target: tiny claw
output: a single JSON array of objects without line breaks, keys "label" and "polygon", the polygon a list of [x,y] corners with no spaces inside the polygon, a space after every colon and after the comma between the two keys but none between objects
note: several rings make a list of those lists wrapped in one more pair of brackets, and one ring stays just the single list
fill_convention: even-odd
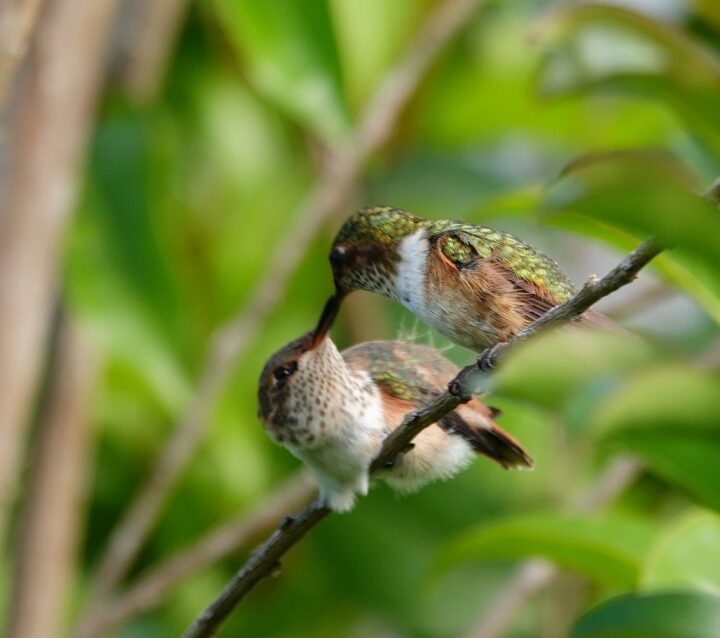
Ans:
[{"label": "tiny claw", "polygon": [[276,561],[271,567],[270,576],[273,578],[278,577],[282,570],[282,564],[280,561]]},{"label": "tiny claw", "polygon": [[453,379],[448,386],[448,390],[453,396],[461,397],[465,395],[464,389],[462,385],[458,379]]},{"label": "tiny claw", "polygon": [[469,401],[472,397],[473,392],[468,387],[472,385],[471,376],[472,378],[471,368],[464,368],[448,385],[448,389],[449,393],[458,398],[463,402]]},{"label": "tiny claw", "polygon": [[502,352],[507,346],[507,342],[500,342],[487,349],[478,357],[477,364],[481,371],[485,372],[489,372],[495,368],[498,359],[499,359]]},{"label": "tiny claw", "polygon": [[401,451],[400,454],[406,454],[413,450],[415,448],[415,444],[413,442],[409,442]]},{"label": "tiny claw", "polygon": [[383,469],[392,469],[395,467],[398,460],[400,456],[404,455],[410,452],[415,448],[415,444],[413,442],[409,442],[398,454],[395,458],[390,460],[383,465]]},{"label": "tiny claw", "polygon": [[279,527],[280,531],[285,531],[295,522],[295,518],[292,516],[288,515],[283,518]]}]

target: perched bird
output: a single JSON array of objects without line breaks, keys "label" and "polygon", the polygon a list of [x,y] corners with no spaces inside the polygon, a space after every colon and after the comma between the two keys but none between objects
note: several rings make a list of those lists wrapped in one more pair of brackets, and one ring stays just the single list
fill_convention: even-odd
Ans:
[{"label": "perched bird", "polygon": [[[479,352],[499,342],[504,342],[555,306],[566,301],[577,291],[555,262],[529,245],[510,235],[490,228],[454,220],[427,220],[393,207],[367,207],[353,214],[340,229],[329,254],[338,300],[353,290],[362,289],[389,297],[401,303],[427,323],[456,343]],[[582,317],[583,322],[609,326],[610,321],[590,309]]]},{"label": "perched bird", "polygon": [[[455,365],[431,348],[399,341],[382,341],[363,343],[340,353],[327,334],[332,313],[326,313],[317,330],[290,343],[273,355],[264,367],[259,384],[259,416],[271,437],[308,465],[317,477],[324,502],[336,512],[352,509],[356,494],[366,494],[369,486],[369,469],[386,436],[400,424],[404,415],[439,395],[458,371]],[[448,478],[468,465],[476,452],[484,454],[505,467],[532,467],[532,460],[516,441],[493,422],[496,412],[474,398],[420,433],[409,448],[391,466],[378,472],[390,485],[402,491],[411,491],[434,480]]]}]

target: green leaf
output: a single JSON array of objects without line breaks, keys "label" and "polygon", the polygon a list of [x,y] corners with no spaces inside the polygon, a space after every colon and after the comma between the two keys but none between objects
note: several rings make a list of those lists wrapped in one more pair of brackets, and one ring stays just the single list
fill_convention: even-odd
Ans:
[{"label": "green leaf", "polygon": [[544,203],[546,214],[557,214],[570,210],[581,213],[641,237],[652,235],[669,247],[678,247],[706,260],[718,273],[717,256],[720,252],[720,215],[715,205],[698,196],[693,180],[681,164],[670,155],[652,151],[635,151],[586,155],[566,166],[559,181],[549,189]]},{"label": "green leaf", "polygon": [[720,634],[720,598],[706,594],[678,592],[652,595],[628,594],[614,598],[596,607],[580,618],[570,632],[570,638],[717,638]]},{"label": "green leaf", "polygon": [[720,435],[720,379],[715,375],[678,363],[669,363],[662,366],[643,370],[627,380],[622,388],[612,396],[596,416],[595,426],[602,435],[628,429],[650,431],[697,431],[711,435]]},{"label": "green leaf", "polygon": [[720,63],[710,51],[683,29],[669,23],[660,21],[642,13],[616,5],[599,3],[587,3],[580,5],[571,5],[550,13],[536,23],[533,34],[547,44],[564,40],[578,34],[584,28],[596,29],[600,25],[614,27],[631,34],[637,40],[642,39],[659,47],[662,51],[661,68],[674,71],[687,80],[702,78],[720,81]]},{"label": "green leaf", "polygon": [[637,454],[658,475],[688,491],[701,502],[720,510],[720,380],[717,376],[676,364],[644,371],[627,381],[621,390],[607,397],[602,407],[596,414],[593,426],[606,443]]},{"label": "green leaf", "polygon": [[643,590],[655,590],[672,588],[697,589],[720,595],[720,515],[709,511],[696,510],[691,512],[671,525],[655,542],[649,553],[642,571],[641,586]]},{"label": "green leaf", "polygon": [[[547,51],[539,76],[541,91],[546,95],[556,96],[595,93],[606,93],[645,97],[667,105],[682,117],[687,125],[699,133],[704,141],[711,144],[716,150],[720,149],[720,129],[716,115],[720,107],[720,61],[713,51],[682,28],[621,7],[599,4],[583,4],[569,7],[551,14],[536,24],[535,36],[545,43]],[[605,47],[597,46],[600,34]]]},{"label": "green leaf", "polygon": [[282,2],[258,2],[251,0],[215,0],[220,18],[226,28],[231,40],[239,50],[256,88],[292,116],[329,138],[343,137],[347,132],[348,121],[342,86],[340,63],[330,14],[325,0],[306,2],[302,0],[286,0]]},{"label": "green leaf", "polygon": [[613,586],[632,587],[637,582],[642,559],[653,535],[650,525],[633,518],[621,517],[594,519],[547,514],[543,515],[525,516],[503,520],[465,532],[442,550],[437,561],[440,568],[445,569],[473,560],[543,556],[564,568],[581,573],[599,582]]},{"label": "green leaf", "polygon": [[[696,259],[673,250],[661,254],[652,261],[651,267],[667,281],[675,285],[693,297],[716,322],[720,323],[720,279],[717,275],[698,263]],[[639,241],[630,234],[600,221],[573,211],[568,210],[556,215],[547,217],[553,224],[574,232],[598,239],[626,253],[634,249]]]},{"label": "green leaf", "polygon": [[640,457],[650,469],[666,480],[684,489],[699,502],[720,510],[720,435],[717,431],[705,433],[679,430],[627,430],[613,436],[613,443],[623,449],[631,452]]},{"label": "green leaf", "polygon": [[698,195],[692,178],[678,161],[668,154],[651,151],[634,151],[588,155],[575,160],[564,170],[560,179],[548,189],[543,204],[544,216],[551,221],[569,222],[578,227],[578,217],[584,217],[600,224],[584,228],[605,238],[612,238],[612,228],[637,237],[652,236],[672,249],[664,255],[662,272],[695,296],[717,318],[720,313],[717,300],[720,296],[720,263],[716,257],[720,252],[720,214],[715,206]]},{"label": "green leaf", "polygon": [[411,2],[388,2],[384,0],[329,0],[330,10],[337,35],[339,52],[349,102],[357,110],[365,101],[391,63],[401,52],[409,36],[416,30],[418,22],[431,3],[426,0]]},{"label": "green leaf", "polygon": [[639,340],[608,332],[569,330],[560,330],[541,335],[523,344],[511,352],[496,373],[494,382],[496,390],[506,395],[526,399],[547,407],[559,407],[582,387],[602,377],[609,378],[623,371],[632,369],[652,359],[651,349]]}]

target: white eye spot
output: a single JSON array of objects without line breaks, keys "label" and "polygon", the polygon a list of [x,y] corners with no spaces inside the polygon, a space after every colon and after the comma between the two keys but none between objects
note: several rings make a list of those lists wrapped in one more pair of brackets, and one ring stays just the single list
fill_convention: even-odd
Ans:
[{"label": "white eye spot", "polygon": [[346,247],[341,245],[336,245],[332,250],[329,257],[332,266],[336,266],[341,265],[343,261],[347,251]]}]

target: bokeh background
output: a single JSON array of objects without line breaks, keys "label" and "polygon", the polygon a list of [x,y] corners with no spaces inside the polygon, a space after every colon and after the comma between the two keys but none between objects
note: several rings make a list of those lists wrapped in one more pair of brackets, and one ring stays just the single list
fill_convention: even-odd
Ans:
[{"label": "bokeh background", "polygon": [[[326,259],[332,236],[349,212],[368,203],[387,203],[433,218],[456,217],[513,232],[554,257],[578,284],[605,272],[648,235],[675,247],[600,307],[640,338],[563,332],[542,337],[514,353],[498,373],[489,401],[504,411],[499,423],[518,437],[537,460],[534,472],[508,473],[481,459],[454,480],[401,499],[380,484],[348,514],[331,517],[294,548],[275,577],[264,582],[234,612],[222,636],[315,637],[716,637],[720,632],[720,212],[702,198],[720,173],[720,5],[714,0],[625,0],[604,4],[539,0],[85,0],[11,0],[0,5],[0,536],[0,620],[10,638],[95,637],[149,638],[179,636],[277,522],[311,497],[311,485],[289,453],[269,442],[256,417],[256,381],[268,355],[312,326],[332,286]],[[341,347],[369,339],[404,338],[435,344],[461,365],[471,362],[474,354],[450,345],[393,303],[358,292],[348,300],[333,334]]]}]

